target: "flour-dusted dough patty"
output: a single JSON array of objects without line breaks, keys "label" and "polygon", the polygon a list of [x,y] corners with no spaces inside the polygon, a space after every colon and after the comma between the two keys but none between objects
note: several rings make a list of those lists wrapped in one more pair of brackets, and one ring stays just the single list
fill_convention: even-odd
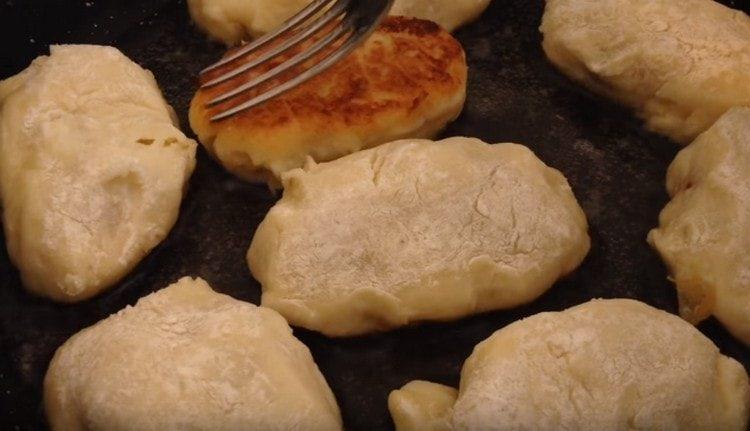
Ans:
[{"label": "flour-dusted dough patty", "polygon": [[651,130],[667,135],[679,143],[687,144],[708,128],[732,106],[750,106],[750,16],[709,0],[548,0],[541,30],[544,34],[543,47],[548,57],[565,74],[592,90],[614,99],[635,109]]},{"label": "flour-dusted dough patty", "polygon": [[[249,181],[265,180],[276,187],[283,172],[303,166],[308,156],[320,161],[328,161],[359,150],[403,138],[432,138],[461,113],[465,99],[467,79],[467,66],[462,46],[452,36],[431,22],[408,18],[392,17],[386,19],[364,44],[329,70],[291,91],[258,107],[218,122],[210,122],[212,116],[244,100],[240,98],[212,108],[206,108],[205,104],[214,97],[264,72],[264,68],[255,69],[241,78],[213,88],[198,91],[191,104],[190,123],[205,148],[220,161],[227,170]],[[209,79],[225,71],[219,68]]]},{"label": "flour-dusted dough patty", "polygon": [[[212,37],[221,41],[228,45],[235,45],[244,40],[251,40],[275,29],[285,21],[311,2],[311,0],[188,0],[189,11],[196,24]],[[434,21],[449,32],[477,18],[486,8],[492,0],[396,0],[390,12],[395,15],[412,17]]]},{"label": "flour-dusted dough patty", "polygon": [[55,354],[44,381],[44,399],[47,416],[53,431],[163,431],[167,430],[220,431],[258,430],[263,431],[315,431],[342,430],[342,424],[336,401],[307,348],[293,336],[288,324],[278,313],[216,293],[201,279],[183,278],[178,282],[141,300],[133,307],[129,307],[74,335]]},{"label": "flour-dusted dough patty", "polygon": [[616,299],[612,300],[595,300],[562,312],[538,314],[503,328],[478,345],[463,367],[459,391],[444,386],[426,382],[413,382],[390,394],[389,406],[398,431],[555,431],[704,430],[745,431],[750,409],[750,387],[747,373],[739,362],[723,355],[709,339],[680,318],[633,300]]},{"label": "flour-dusted dough patty", "polygon": [[120,280],[154,247],[164,239],[176,221],[186,183],[194,168],[196,144],[178,129],[172,108],[166,103],[151,73],[143,69],[112,47],[80,45],[52,46],[50,56],[39,57],[25,71],[0,83],[0,194],[3,210],[3,224],[10,257],[20,270],[25,287],[36,294],[66,302],[78,301],[91,297]]},{"label": "flour-dusted dough patty", "polygon": [[437,23],[446,30],[451,32],[458,28],[471,22],[478,18],[490,4],[491,0],[395,0],[394,4],[390,11],[390,15],[406,16],[429,20]]},{"label": "flour-dusted dough patty", "polygon": [[189,12],[196,24],[212,37],[221,41],[230,46],[238,44],[242,41],[253,39],[273,30],[312,1],[310,0],[188,0]]},{"label": "flour-dusted dough patty", "polygon": [[713,314],[737,337],[750,346],[750,108],[733,108],[711,128],[677,155],[667,174],[667,188],[672,199],[660,216],[660,226],[649,234],[649,241],[661,255],[669,268],[679,294],[681,315],[692,323],[698,323]]},{"label": "flour-dusted dough patty", "polygon": [[532,301],[580,264],[590,248],[586,219],[563,175],[543,164],[528,148],[513,144],[488,145],[476,139],[453,138],[442,141],[404,140],[354,154],[329,163],[310,165],[284,174],[284,197],[272,208],[256,232],[248,253],[249,267],[263,289],[262,304],[280,311],[291,323],[333,336],[346,336],[399,327],[415,321],[454,319],[478,312],[512,307]]}]

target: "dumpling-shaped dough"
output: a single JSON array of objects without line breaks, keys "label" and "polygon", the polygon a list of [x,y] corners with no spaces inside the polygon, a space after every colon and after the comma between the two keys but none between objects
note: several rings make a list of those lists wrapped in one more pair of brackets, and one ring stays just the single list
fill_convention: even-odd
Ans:
[{"label": "dumpling-shaped dough", "polygon": [[689,146],[680,152],[670,167],[667,176],[667,187],[672,200],[660,215],[660,227],[649,233],[649,241],[660,254],[668,266],[678,290],[680,302],[680,314],[690,322],[697,323],[714,314],[736,337],[750,346],[750,108],[733,108],[711,128]]},{"label": "dumpling-shaped dough", "polygon": [[[274,29],[311,2],[311,0],[188,0],[189,11],[193,19],[206,33],[230,46],[238,44],[242,41],[256,38]],[[390,12],[395,15],[412,17],[434,21],[449,32],[477,18],[486,8],[492,0],[396,0]]]},{"label": "dumpling-shaped dough", "polygon": [[[258,68],[226,84],[198,91],[190,106],[190,123],[205,148],[220,161],[227,170],[249,181],[264,180],[276,187],[283,172],[303,166],[308,156],[320,161],[328,161],[356,151],[403,138],[432,138],[461,113],[466,96],[467,68],[464,52],[459,42],[432,22],[409,18],[391,17],[386,19],[364,44],[327,71],[298,87],[260,106],[221,121],[209,121],[212,116],[243,101],[242,97],[211,108],[205,106],[209,100],[263,73],[265,68]],[[219,69],[204,78],[208,80],[226,71]],[[284,55],[292,58],[293,51]],[[242,61],[250,61],[253,57],[249,56]]]},{"label": "dumpling-shaped dough", "polygon": [[548,57],[565,74],[592,90],[633,108],[647,123],[649,129],[666,135],[679,143],[686,144],[708,128],[732,106],[750,106],[750,16],[709,0],[547,0],[541,31],[544,35],[543,47]]},{"label": "dumpling-shaped dough", "polygon": [[120,280],[154,247],[165,238],[176,220],[186,184],[194,168],[196,144],[177,128],[172,108],[166,103],[151,73],[143,69],[112,47],[81,45],[51,46],[51,55],[37,58],[25,71],[0,83],[0,196],[3,208],[3,224],[10,257],[20,270],[25,287],[35,294],[66,302],[78,301],[91,297]]},{"label": "dumpling-shaped dough", "polygon": [[390,15],[406,16],[429,20],[437,23],[446,30],[451,32],[460,27],[478,18],[491,2],[491,0],[395,0],[394,4],[390,11]]},{"label": "dumpling-shaped dough", "polygon": [[477,139],[453,138],[437,142],[417,140],[398,141],[333,161],[290,171],[283,178],[285,190],[282,199],[271,209],[257,231],[247,255],[250,269],[263,288],[262,304],[281,312],[291,323],[332,336],[346,336],[399,327],[415,321],[456,319],[473,313],[513,307],[534,300],[581,263],[590,248],[586,219],[564,176],[544,164],[526,147],[514,144],[488,145]]},{"label": "dumpling-shaped dough", "polygon": [[538,314],[503,328],[478,345],[463,367],[459,391],[429,382],[413,382],[389,395],[389,407],[398,431],[547,431],[566,430],[589,431],[668,430],[694,431],[703,430],[745,431],[750,409],[750,387],[747,373],[739,362],[721,354],[718,348],[697,330],[678,317],[633,300],[616,299],[612,300],[595,300],[562,312]]},{"label": "dumpling-shaped dough", "polygon": [[244,40],[253,39],[273,30],[312,1],[310,0],[188,0],[188,5],[191,16],[197,25],[212,37],[221,41],[230,46],[238,44]]},{"label": "dumpling-shaped dough", "polygon": [[165,430],[222,431],[248,430],[313,431],[342,430],[342,424],[336,400],[306,347],[294,337],[287,323],[278,313],[216,293],[202,280],[184,279],[139,301],[135,307],[129,307],[76,334],[58,349],[47,372],[44,384],[45,409],[52,431],[161,431]]}]

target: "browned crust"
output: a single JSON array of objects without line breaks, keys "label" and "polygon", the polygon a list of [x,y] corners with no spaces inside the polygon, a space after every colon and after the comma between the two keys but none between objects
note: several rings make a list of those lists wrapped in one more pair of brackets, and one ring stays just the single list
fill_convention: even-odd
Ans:
[{"label": "browned crust", "polygon": [[[353,53],[327,71],[297,88],[259,107],[218,123],[209,123],[208,118],[219,111],[248,99],[252,94],[209,109],[203,106],[207,100],[228,89],[239,85],[255,77],[295,54],[296,50],[275,61],[272,65],[254,70],[228,84],[197,92],[191,104],[191,123],[210,151],[214,138],[220,133],[232,134],[250,130],[268,132],[289,126],[293,123],[303,124],[306,130],[312,133],[348,128],[369,128],[382,117],[408,118],[430,109],[441,101],[463,92],[466,84],[466,64],[463,50],[460,43],[434,23],[412,18],[388,17],[364,44]],[[204,78],[211,79],[226,71],[225,67]],[[243,61],[249,61],[255,56],[250,56]]]}]

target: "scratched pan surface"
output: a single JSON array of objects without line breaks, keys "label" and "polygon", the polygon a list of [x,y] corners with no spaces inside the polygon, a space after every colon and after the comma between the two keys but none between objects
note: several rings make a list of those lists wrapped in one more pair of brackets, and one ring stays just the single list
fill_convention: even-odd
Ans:
[{"label": "scratched pan surface", "polygon": [[[363,338],[336,340],[298,329],[294,332],[309,347],[337,397],[347,430],[392,430],[386,403],[388,392],[415,378],[457,385],[460,369],[475,344],[514,320],[542,311],[558,310],[599,297],[630,297],[674,313],[677,299],[661,262],[644,241],[647,233],[656,223],[658,214],[668,199],[663,187],[666,168],[678,149],[667,140],[644,131],[630,113],[573,85],[548,65],[540,48],[539,26],[544,0],[496,0],[480,20],[457,33],[467,52],[471,72],[466,110],[444,135],[471,135],[489,142],[513,141],[527,144],[547,163],[565,173],[589,219],[594,247],[582,267],[531,305],[510,311],[490,313],[448,324],[428,324]],[[246,184],[230,176],[201,151],[179,221],[168,238],[117,287],[93,300],[73,306],[58,305],[26,295],[3,247],[0,253],[0,430],[46,430],[41,401],[43,375],[55,350],[71,335],[185,275],[204,277],[218,291],[258,304],[261,290],[248,271],[243,257],[256,227],[276,199],[264,186]],[[218,57],[221,47],[209,41],[191,25],[184,0],[125,1],[41,0],[1,0],[0,5],[0,78],[21,71],[34,56],[47,52],[47,44],[65,42],[113,44],[138,63],[153,71],[167,98],[180,115],[183,126],[197,71]],[[700,327],[722,350],[750,367],[750,350],[731,338],[716,322],[710,321]],[[750,0],[728,3],[748,12]]]}]

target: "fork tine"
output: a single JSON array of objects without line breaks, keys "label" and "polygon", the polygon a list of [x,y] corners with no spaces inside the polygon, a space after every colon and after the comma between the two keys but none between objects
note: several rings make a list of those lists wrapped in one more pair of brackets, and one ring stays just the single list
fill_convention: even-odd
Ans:
[{"label": "fork tine", "polygon": [[334,6],[321,17],[317,19],[302,31],[296,34],[281,45],[255,59],[220,76],[202,85],[202,89],[209,88],[225,82],[254,68],[263,63],[276,57],[302,42],[319,31],[325,26],[340,16],[345,12],[350,0],[338,0]]},{"label": "fork tine", "polygon": [[[225,119],[243,111],[250,109],[271,99],[291,89],[296,87],[321,73],[335,64],[342,58],[348,55],[366,38],[374,31],[376,26],[371,26],[370,28],[362,29],[352,32],[346,42],[341,46],[312,67],[294,78],[264,93],[257,96],[250,100],[225,111],[221,112],[210,119],[212,121],[219,121]],[[353,30],[356,17],[348,16],[342,26],[341,33]],[[236,91],[235,95],[248,90],[255,85],[258,85],[263,82],[253,83],[249,82],[250,85],[240,91]],[[303,53],[300,56],[307,58],[314,54]],[[331,38],[328,44],[332,43],[335,38]],[[275,74],[265,79],[265,81],[276,75]]]},{"label": "fork tine", "polygon": [[285,22],[277,29],[260,37],[254,41],[243,46],[231,55],[220,60],[202,70],[199,74],[204,74],[216,69],[246,55],[247,55],[264,46],[282,34],[292,29],[312,16],[329,4],[337,0],[315,0],[299,12]]},{"label": "fork tine", "polygon": [[308,49],[302,52],[291,59],[281,64],[260,76],[257,77],[207,102],[206,106],[211,107],[226,101],[257,86],[262,84],[291,68],[298,65],[307,60],[336,41],[343,34],[348,30],[345,25],[341,25],[321,39]]}]

